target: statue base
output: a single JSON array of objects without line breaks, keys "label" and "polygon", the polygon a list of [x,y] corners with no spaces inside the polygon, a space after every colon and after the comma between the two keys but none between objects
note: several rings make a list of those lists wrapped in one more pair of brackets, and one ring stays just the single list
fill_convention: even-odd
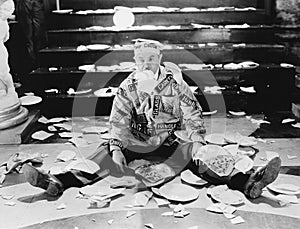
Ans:
[{"label": "statue base", "polygon": [[14,105],[5,109],[5,110],[0,111],[0,130],[6,129],[20,124],[24,122],[28,119],[28,110],[20,105],[20,103],[18,103]]}]

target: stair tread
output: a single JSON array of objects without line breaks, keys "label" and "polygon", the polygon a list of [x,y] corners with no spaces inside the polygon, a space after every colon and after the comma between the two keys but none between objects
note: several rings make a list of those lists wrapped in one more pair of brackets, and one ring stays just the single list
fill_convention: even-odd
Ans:
[{"label": "stair tread", "polygon": [[[171,14],[169,15],[176,14],[186,14],[205,13],[243,13],[247,12],[260,13],[265,13],[265,9],[259,9],[243,10],[243,8],[232,9],[221,11],[214,10],[211,8],[207,8],[209,9],[201,9],[193,11],[181,11],[179,10],[167,12],[157,11],[154,10],[142,12],[138,11],[134,11],[134,8],[132,12],[132,13],[137,14]],[[81,11],[83,10],[78,10],[67,13],[62,13],[52,12],[52,14],[60,16],[65,15],[73,16],[76,15],[86,16],[93,15],[113,15],[115,12],[111,9],[104,9],[107,10],[112,10],[112,12],[101,12],[101,8],[97,10],[87,10]],[[87,11],[86,13],[83,11]]]},{"label": "stair tread", "polygon": [[182,8],[183,7],[201,7],[199,8],[206,7],[218,7],[227,6],[232,7],[230,6],[243,7],[257,7],[259,2],[251,0],[200,0],[202,1],[196,0],[183,1],[181,0],[167,0],[163,1],[159,0],[114,0],[107,1],[99,0],[87,0],[83,1],[77,0],[69,0],[67,1],[61,1],[61,7],[64,8],[89,9],[91,7],[95,9],[100,8],[112,8],[115,6],[138,7],[157,6],[165,7],[174,6]]},{"label": "stair tread", "polygon": [[[210,45],[206,43],[200,44],[194,44],[190,43],[192,44],[169,44],[165,45],[163,49],[164,51],[173,50],[182,50],[180,49],[188,50],[209,49],[223,48],[226,49],[234,49],[255,48],[270,48],[285,49],[285,46],[280,44],[263,44],[247,43],[249,44],[243,43],[215,43],[218,45]],[[89,49],[80,51],[76,51],[78,46],[74,47],[75,46],[52,47],[47,47],[43,49],[42,48],[39,52],[43,53],[54,52],[84,52],[115,51],[132,51],[133,49],[133,45],[111,45],[111,47],[107,49],[99,50],[93,50]]]},{"label": "stair tread", "polygon": [[223,26],[210,25],[214,28],[196,28],[190,25],[186,25],[180,26],[181,25],[171,26],[154,26],[150,25],[151,27],[146,27],[149,26],[149,25],[144,25],[146,26],[133,26],[127,29],[117,29],[117,28],[113,26],[111,27],[93,26],[89,28],[66,29],[58,29],[48,30],[48,33],[70,32],[114,32],[119,33],[119,32],[140,31],[171,31],[175,31],[188,30],[186,31],[195,30],[215,30],[219,31],[236,30],[247,30],[258,29],[256,30],[265,29],[273,29],[277,27],[273,25],[249,25],[249,27],[231,28],[226,28]]},{"label": "stair tread", "polygon": [[[61,74],[68,73],[79,74],[86,73],[84,70],[79,70],[78,67],[67,67],[61,68],[56,71],[49,71],[49,68],[40,67],[40,68],[35,69],[31,74],[49,73],[52,74]],[[206,71],[225,72],[233,72],[252,71],[256,69],[229,69],[219,68],[214,68],[216,69],[209,70],[205,69],[201,70],[194,70],[182,69],[183,72],[187,72],[189,71],[193,72],[202,71]],[[261,68],[268,69],[284,69],[289,70],[292,68],[284,68],[277,64],[260,64],[260,65],[257,69]],[[87,72],[87,73],[92,74],[104,73],[119,72],[123,72],[121,71],[99,71],[95,72]],[[125,72],[133,72],[131,71],[122,71]]]}]

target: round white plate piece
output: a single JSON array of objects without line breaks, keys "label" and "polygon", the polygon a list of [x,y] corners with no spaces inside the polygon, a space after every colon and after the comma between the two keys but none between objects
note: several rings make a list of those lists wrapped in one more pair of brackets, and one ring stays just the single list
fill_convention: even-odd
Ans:
[{"label": "round white plate piece", "polygon": [[178,130],[174,132],[175,136],[181,140],[185,142],[192,142],[192,141],[188,136],[187,131],[182,130]]},{"label": "round white plate piece", "polygon": [[217,113],[217,110],[213,110],[213,111],[206,112],[202,112],[202,115],[205,116],[213,115]]},{"label": "round white plate piece", "polygon": [[76,157],[76,153],[74,151],[68,150],[63,150],[56,158],[57,160],[66,162],[67,161],[74,160]]},{"label": "round white plate piece", "polygon": [[169,200],[181,202],[185,202],[194,200],[198,198],[199,192],[198,190],[190,186],[182,184],[172,184],[168,183],[159,188],[159,192],[161,195],[162,196]]},{"label": "round white plate piece", "polygon": [[269,189],[277,193],[288,195],[299,195],[300,193],[300,177],[298,176],[291,175],[285,174],[279,174],[278,178],[272,183],[267,186]]},{"label": "round white plate piece", "polygon": [[155,194],[159,196],[161,196],[160,191],[159,193],[159,188],[153,187],[151,187],[151,191]]},{"label": "round white plate piece", "polygon": [[254,162],[250,157],[246,156],[240,156],[235,162],[235,168],[240,171],[240,172],[245,173],[252,169],[254,164]]},{"label": "round white plate piece", "polygon": [[20,98],[21,104],[21,105],[26,106],[37,104],[41,102],[42,100],[42,98],[38,96],[24,96]]},{"label": "round white plate piece", "polygon": [[114,91],[110,88],[101,88],[101,89],[94,91],[94,95],[98,97],[111,97],[115,95]]},{"label": "round white plate piece", "polygon": [[208,183],[208,182],[197,176],[189,170],[186,170],[181,173],[181,179],[186,182],[193,185],[204,185]]},{"label": "round white plate piece", "polygon": [[232,156],[242,155],[247,156],[252,156],[254,155],[256,151],[251,147],[239,147],[239,145],[237,144],[230,144],[222,147],[229,152]]},{"label": "round white plate piece", "polygon": [[58,14],[67,14],[72,12],[74,10],[72,9],[63,9],[59,10],[54,10],[51,12]]},{"label": "round white plate piece", "polygon": [[75,91],[73,88],[68,88],[70,89],[66,92],[70,95],[78,95],[90,93],[92,90],[93,89],[84,89]]},{"label": "round white plate piece", "polygon": [[255,138],[251,137],[242,136],[239,143],[241,147],[242,146],[247,147],[256,145],[257,144],[257,140],[256,142]]},{"label": "round white plate piece", "polygon": [[294,68],[295,66],[291,64],[286,63],[282,63],[279,65],[283,68]]},{"label": "round white plate piece", "polygon": [[244,116],[247,114],[243,111],[237,112],[233,111],[229,111],[230,114],[234,116]]},{"label": "round white plate piece", "polygon": [[244,201],[244,196],[241,192],[234,190],[229,189],[227,186],[228,185],[219,185],[221,186],[216,186],[212,188],[209,188],[208,192],[211,197],[215,200],[222,203],[232,205],[239,205],[243,203]]},{"label": "round white plate piece", "polygon": [[250,69],[255,68],[259,66],[259,64],[251,61],[247,61],[239,63],[240,64],[242,68],[246,69]]},{"label": "round white plate piece", "polygon": [[225,139],[224,138],[224,134],[219,133],[216,133],[212,134],[206,135],[204,139],[205,139],[205,141],[211,144],[220,145],[225,145],[226,143]]},{"label": "round white plate piece", "polygon": [[239,145],[237,144],[230,144],[222,147],[229,152],[232,156],[237,156],[239,151]]},{"label": "round white plate piece", "polygon": [[247,93],[256,93],[255,88],[254,90],[254,86],[250,86],[252,87],[240,87],[240,90]]},{"label": "round white plate piece", "polygon": [[89,134],[95,133],[93,134],[103,133],[107,132],[109,129],[108,127],[98,126],[89,126],[91,127],[86,127],[82,129],[83,133],[91,133]]},{"label": "round white plate piece", "polygon": [[86,45],[86,48],[90,50],[102,50],[109,49],[110,47],[110,45],[102,44],[92,44],[90,45]]},{"label": "round white plate piece", "polygon": [[90,72],[95,72],[96,68],[94,64],[90,65],[83,65],[78,67],[78,69],[83,71]]},{"label": "round white plate piece", "polygon": [[44,140],[48,138],[54,134],[52,133],[48,133],[44,131],[38,131],[34,133],[33,133],[31,137],[34,139],[43,141]]},{"label": "round white plate piece", "polygon": [[241,138],[243,137],[240,133],[236,132],[229,131],[225,132],[224,137],[224,139],[229,143],[239,143]]},{"label": "round white plate piece", "polygon": [[92,161],[87,159],[79,159],[75,161],[73,161],[65,167],[66,172],[67,171],[71,171],[69,170],[74,169],[81,171],[91,174],[93,174],[97,172],[100,168],[99,165]]},{"label": "round white plate piece", "polygon": [[71,125],[64,123],[54,123],[53,126],[57,127],[55,128],[60,128],[64,129],[68,131],[71,131],[72,129],[72,125]]}]

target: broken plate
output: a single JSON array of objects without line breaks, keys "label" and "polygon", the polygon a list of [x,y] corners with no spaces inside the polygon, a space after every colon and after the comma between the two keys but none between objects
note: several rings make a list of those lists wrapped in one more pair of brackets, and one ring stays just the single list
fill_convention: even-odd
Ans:
[{"label": "broken plate", "polygon": [[63,133],[58,133],[61,138],[77,138],[82,137],[83,134],[82,133],[72,132],[61,132]]},{"label": "broken plate", "polygon": [[240,66],[245,69],[250,69],[255,68],[259,66],[259,64],[251,61],[247,61],[239,63]]},{"label": "broken plate", "polygon": [[72,12],[74,10],[72,9],[64,9],[60,10],[54,10],[51,12],[58,14],[67,14]]},{"label": "broken plate", "polygon": [[281,63],[280,66],[284,68],[294,68],[295,66],[291,64],[285,63]]},{"label": "broken plate", "polygon": [[111,88],[102,88],[100,89],[95,91],[94,94],[95,96],[100,97],[111,97],[115,95],[115,94]]},{"label": "broken plate", "polygon": [[237,144],[230,144],[222,147],[229,152],[232,156],[237,156],[239,151],[239,145]]},{"label": "broken plate", "polygon": [[198,190],[190,186],[183,184],[172,184],[168,183],[159,188],[159,192],[161,195],[162,196],[169,200],[181,202],[185,202],[194,200],[198,198],[199,192]]},{"label": "broken plate", "polygon": [[107,132],[109,129],[108,127],[96,126],[90,126],[92,127],[87,127],[82,129],[83,133],[87,133],[90,134],[95,133],[93,134],[103,133]]},{"label": "broken plate", "polygon": [[40,103],[42,100],[42,98],[37,96],[24,96],[20,98],[21,104],[22,105],[26,106],[28,105],[32,105]]},{"label": "broken plate", "polygon": [[209,189],[208,192],[211,197],[215,200],[222,203],[232,205],[238,205],[244,203],[244,195],[240,192],[236,190],[232,190],[227,187],[227,185],[220,185]]},{"label": "broken plate", "polygon": [[208,183],[208,182],[197,176],[189,170],[186,170],[180,173],[182,174],[180,175],[182,180],[190,184],[195,185],[204,185]]},{"label": "broken plate", "polygon": [[192,141],[188,136],[187,131],[183,130],[176,130],[174,133],[176,137],[185,142],[192,142]]},{"label": "broken plate", "polygon": [[34,139],[40,140],[44,140],[48,138],[54,134],[52,133],[48,133],[44,131],[38,131],[34,133],[33,133],[31,137]]},{"label": "broken plate", "polygon": [[224,138],[228,143],[233,143],[235,144],[240,142],[242,137],[243,137],[240,133],[236,132],[227,131],[226,133],[225,131]]},{"label": "broken plate", "polygon": [[229,111],[230,114],[234,116],[244,116],[247,114],[243,111],[238,112],[230,111]]},{"label": "broken plate", "polygon": [[66,92],[70,95],[78,95],[90,93],[92,90],[93,89],[83,89],[75,91],[73,88],[68,88],[70,89]]},{"label": "broken plate", "polygon": [[222,147],[217,145],[205,145],[200,148],[193,157],[193,162],[194,160],[197,165],[197,160],[199,160],[205,163],[210,170],[211,170],[220,176],[227,176],[231,173],[234,168],[234,163],[235,161],[233,156]]},{"label": "broken plate", "polygon": [[206,112],[202,112],[203,117],[204,116],[207,116],[212,115],[217,113],[217,110],[213,110],[213,111]]},{"label": "broken plate", "polygon": [[299,176],[290,175],[286,174],[279,174],[276,180],[272,183],[267,186],[269,189],[277,193],[288,195],[299,195],[300,193],[300,181]]},{"label": "broken plate", "polygon": [[90,45],[86,45],[86,48],[90,50],[103,50],[108,49],[112,46],[104,44],[92,44]]},{"label": "broken plate", "polygon": [[66,172],[67,171],[71,171],[69,170],[73,169],[85,172],[90,174],[94,174],[100,169],[99,165],[92,161],[87,159],[79,159],[75,161],[73,161],[65,167]]},{"label": "broken plate", "polygon": [[240,146],[249,147],[249,146],[253,146],[257,144],[257,140],[256,142],[255,138],[251,137],[242,136],[239,142]]},{"label": "broken plate", "polygon": [[252,169],[254,164],[254,161],[250,158],[247,156],[239,156],[237,160],[236,159],[234,167],[238,170],[243,173],[245,173]]},{"label": "broken plate", "polygon": [[55,127],[64,129],[68,131],[71,131],[72,130],[72,126],[68,124],[64,123],[54,123],[53,126],[55,126]]},{"label": "broken plate", "polygon": [[252,87],[240,87],[240,90],[247,93],[256,93],[255,88],[254,90],[254,86],[250,86]]},{"label": "broken plate", "polygon": [[224,138],[224,134],[218,133],[213,133],[215,134],[210,134],[205,136],[204,139],[206,142],[217,145],[225,145],[226,143],[225,139]]},{"label": "broken plate", "polygon": [[68,150],[64,150],[55,158],[60,161],[64,161],[64,162],[72,160],[76,158],[76,153],[74,151]]},{"label": "broken plate", "polygon": [[63,121],[67,121],[68,119],[69,118],[55,117],[57,118],[52,118],[48,120],[48,123],[58,123]]},{"label": "broken plate", "polygon": [[108,186],[103,186],[103,184],[96,183],[94,184],[85,186],[81,188],[80,188],[79,192],[83,195],[90,196],[98,197],[97,200],[99,201],[116,196],[122,194],[122,192],[127,188],[121,188],[113,189]]}]

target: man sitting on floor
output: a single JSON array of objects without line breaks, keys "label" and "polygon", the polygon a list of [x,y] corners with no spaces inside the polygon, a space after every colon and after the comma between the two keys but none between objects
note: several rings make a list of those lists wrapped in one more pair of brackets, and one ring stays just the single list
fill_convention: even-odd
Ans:
[{"label": "man sitting on floor", "polygon": [[[134,59],[136,63],[137,70],[130,74],[121,84],[115,97],[110,117],[110,140],[100,145],[95,153],[88,158],[98,164],[102,170],[109,169],[112,175],[119,173],[127,173],[131,171],[126,165],[135,159],[156,160],[163,161],[174,169],[178,173],[187,167],[191,169],[203,178],[214,184],[227,184],[230,188],[241,191],[249,198],[257,198],[262,193],[262,189],[277,178],[280,169],[281,161],[279,157],[274,158],[262,169],[244,174],[234,170],[229,176],[221,177],[215,174],[202,164],[196,166],[192,161],[192,155],[205,144],[204,137],[205,131],[201,107],[187,84],[183,79],[181,71],[175,64],[168,62],[161,63],[162,56],[161,51],[163,45],[156,41],[139,39],[134,46]],[[32,185],[45,189],[49,195],[59,195],[66,189],[70,187],[81,187],[94,181],[99,178],[97,174],[89,174],[75,170],[56,175],[52,175],[25,164],[22,168],[27,179]],[[191,142],[183,144],[178,143],[174,134],[175,130],[183,130]]]}]

